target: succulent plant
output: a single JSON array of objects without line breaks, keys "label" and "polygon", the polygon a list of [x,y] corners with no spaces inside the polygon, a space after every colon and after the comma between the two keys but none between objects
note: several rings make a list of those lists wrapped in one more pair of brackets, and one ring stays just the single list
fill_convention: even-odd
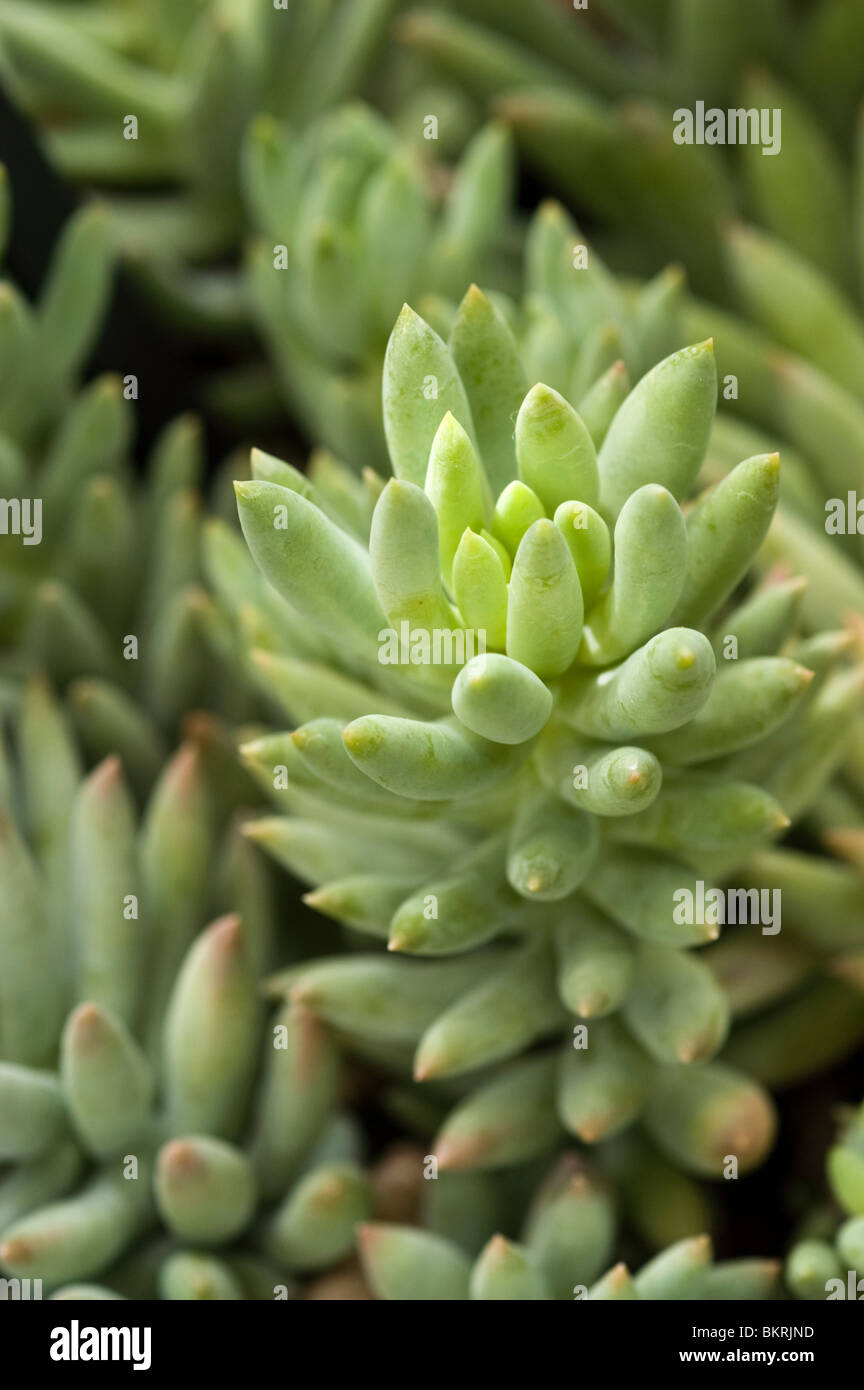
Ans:
[{"label": "succulent plant", "polygon": [[[784,464],[780,503],[759,563],[808,576],[801,609],[808,628],[843,625],[852,614],[864,612],[864,584],[858,566],[860,536],[825,537],[825,495],[844,497],[855,487],[864,440],[864,416],[840,374],[808,362],[741,320],[687,298],[681,270],[672,265],[644,285],[613,276],[596,249],[558,204],[546,201],[534,215],[526,231],[522,297],[503,296],[500,289],[507,277],[489,264],[482,283],[516,335],[528,376],[549,383],[576,407],[605,370],[611,373],[603,388],[621,400],[629,385],[682,341],[713,336],[724,387],[701,478],[714,483],[744,456],[783,449]],[[372,328],[368,286],[376,253],[365,246],[357,218],[344,213],[335,228],[319,217],[314,234],[342,245],[338,313],[309,287],[319,283],[332,294],[334,275],[290,274],[301,262],[295,249],[279,269],[273,258],[280,244],[260,242],[252,260],[252,278],[271,354],[311,435],[353,466],[387,467],[378,386],[384,339]],[[425,318],[446,338],[458,309],[442,279],[432,244],[423,255],[418,304]],[[389,255],[387,290],[376,297],[380,306],[410,295],[411,275],[398,273],[416,249],[413,220],[391,217],[386,241]],[[475,188],[486,209],[500,207],[488,186],[502,190],[500,138],[492,127],[478,139]],[[282,211],[287,180],[275,157],[266,175],[256,175],[262,219],[270,208],[272,237],[287,220]],[[766,243],[757,279],[764,302],[778,306],[802,299],[786,285],[777,262],[782,252]],[[858,733],[852,774],[857,790],[864,795],[863,735]],[[343,113],[328,122],[332,132],[358,131],[359,113]],[[249,169],[264,163],[264,136],[258,131],[250,141]],[[823,303],[817,312],[824,340],[833,339],[831,305]],[[846,379],[855,371],[855,352],[850,349]],[[270,154],[282,144],[270,131]],[[501,212],[489,217],[487,229],[497,226]]]},{"label": "succulent plant", "polygon": [[[587,9],[560,7],[551,0],[505,3],[471,0],[458,7],[424,5],[397,19],[396,32],[412,50],[426,54],[435,71],[459,82],[515,133],[522,154],[575,209],[596,219],[595,235],[615,269],[649,270],[668,256],[679,260],[694,288],[713,302],[686,296],[678,310],[683,340],[714,339],[724,397],[706,467],[719,477],[742,456],[780,447],[784,461],[783,497],[762,553],[762,564],[808,577],[801,613],[810,631],[852,623],[859,633],[864,600],[858,506],[864,445],[864,174],[860,66],[864,19],[856,0],[821,0],[802,8],[777,0],[733,1],[721,26],[706,22],[699,0],[673,0],[648,7],[625,0],[601,0]],[[782,136],[768,158],[759,144],[678,144],[672,139],[676,115],[701,101],[708,108],[781,112]],[[817,834],[826,836],[864,816],[864,720],[850,733],[850,754],[830,800],[813,812]],[[826,513],[848,503],[850,514],[838,534],[830,534]]]},{"label": "succulent plant", "polygon": [[[254,668],[299,726],[248,743],[245,762],[286,814],[261,821],[248,833],[313,888],[307,903],[378,942],[378,949],[307,963],[275,976],[270,987],[326,1020],[350,1046],[403,1077],[412,1068],[444,1116],[434,1147],[441,1169],[505,1168],[555,1149],[566,1129],[590,1144],[620,1132],[641,1115],[655,1143],[685,1169],[716,1178],[730,1155],[746,1171],[772,1143],[773,1117],[766,1092],[718,1053],[727,1036],[731,1004],[713,971],[691,949],[719,936],[710,912],[676,913],[674,906],[722,881],[747,882],[747,860],[809,806],[836,767],[862,690],[860,669],[836,664],[848,641],[831,633],[797,646],[791,635],[798,586],[768,587],[728,610],[770,523],[779,488],[777,455],[749,458],[683,513],[709,438],[717,390],[710,342],[679,350],[646,375],[621,404],[604,378],[583,418],[553,387],[528,383],[506,321],[476,288],[463,299],[447,345],[414,311],[404,309],[389,342],[384,371],[384,417],[394,477],[386,486],[369,479],[365,514],[336,502],[269,455],[253,457],[253,481],[237,484],[241,525],[256,563],[307,633],[340,657],[300,661],[271,631],[253,571],[220,583],[252,638]],[[864,1035],[864,1001],[846,986],[829,983],[849,1006],[827,1024],[826,1052],[846,1050]],[[793,961],[765,964],[763,1004],[809,981],[819,956]],[[761,956],[767,943],[744,929],[737,946]]]},{"label": "succulent plant", "polygon": [[[783,464],[780,500],[757,562],[770,580],[804,574],[808,582],[799,595],[803,623],[809,631],[841,626],[864,609],[864,583],[856,563],[861,538],[824,536],[824,493],[846,494],[857,478],[864,439],[864,415],[843,385],[737,319],[686,298],[681,272],[671,267],[643,286],[614,277],[579,229],[557,204],[546,202],[535,214],[526,233],[522,299],[490,295],[516,336],[527,380],[543,380],[588,416],[598,406],[586,397],[595,383],[601,410],[623,400],[629,385],[687,335],[692,339],[717,333],[721,378],[741,383],[740,399],[726,389],[711,434],[699,484],[718,483],[743,456],[772,453],[782,441]],[[339,376],[321,355],[306,359],[302,374],[295,365],[303,327],[287,330],[294,321],[280,290],[292,281],[264,258],[257,259],[260,305],[270,315],[272,352],[302,389],[302,407],[310,427],[349,463],[380,466],[384,444],[377,384],[381,347],[371,336],[364,356]],[[859,823],[864,812],[864,721],[859,719],[849,735],[848,754],[832,800],[811,808],[819,834],[836,831],[838,814]],[[766,243],[758,284],[765,303],[800,302],[800,294],[790,294],[776,263],[782,253]],[[443,337],[450,335],[457,305],[441,293],[420,298],[422,312]],[[357,295],[364,278],[357,272],[346,281],[340,303],[355,323],[364,301]],[[326,490],[336,485],[333,459],[319,453],[311,461],[310,478]],[[284,178],[273,176],[259,204],[278,210]],[[831,305],[825,301],[814,316],[826,345],[832,334]],[[344,245],[352,245],[353,223],[348,218],[341,228]],[[330,322],[323,302],[314,318],[319,326]],[[408,231],[399,232],[394,218],[392,235],[409,247]],[[840,871],[836,877],[856,889],[855,875]],[[432,284],[428,258],[424,263],[424,285]],[[338,336],[343,344],[351,338],[343,326]]]}]

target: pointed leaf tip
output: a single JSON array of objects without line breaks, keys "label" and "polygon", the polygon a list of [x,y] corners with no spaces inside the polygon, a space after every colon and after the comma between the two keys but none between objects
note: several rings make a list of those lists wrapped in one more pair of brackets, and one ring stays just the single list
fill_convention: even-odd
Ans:
[{"label": "pointed leaf tip", "polygon": [[99,1006],[90,1001],[85,1001],[77,1006],[70,1015],[67,1025],[70,1037],[78,1048],[92,1046],[108,1032],[105,1016]]},{"label": "pointed leaf tip", "polygon": [[115,754],[110,754],[95,767],[88,780],[93,791],[102,794],[113,789],[123,781],[123,769],[121,759]]},{"label": "pointed leaf tip", "polygon": [[237,954],[244,948],[245,940],[245,933],[242,918],[238,913],[231,913],[218,918],[206,929],[215,955],[224,959]]},{"label": "pointed leaf tip", "polygon": [[184,1137],[169,1141],[164,1147],[159,1156],[160,1167],[174,1179],[186,1179],[196,1177],[204,1167],[200,1154],[193,1143]]}]

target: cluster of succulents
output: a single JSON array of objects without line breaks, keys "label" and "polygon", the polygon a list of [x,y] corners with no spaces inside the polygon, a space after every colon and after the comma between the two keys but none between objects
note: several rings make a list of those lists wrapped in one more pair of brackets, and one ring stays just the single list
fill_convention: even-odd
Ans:
[{"label": "cluster of succulents", "polygon": [[[850,0],[819,0],[804,17],[782,0],[737,0],[720,36],[693,1],[476,0],[409,6],[398,0],[5,1],[0,10],[0,84],[27,114],[59,169],[100,196],[68,221],[32,304],[7,274],[0,292],[0,1068],[0,1285],[37,1279],[54,1300],[855,1299],[864,1276],[864,1119],[851,1113],[826,1161],[830,1195],[811,1206],[784,1249],[722,1252],[741,1188],[774,1147],[783,1089],[823,1075],[864,1045],[864,583],[860,531],[825,528],[828,499],[854,499],[864,453],[860,139],[854,137],[862,11]],[[205,469],[204,433],[194,415],[169,420],[137,471],[133,462],[138,363],[89,381],[86,366],[124,253],[162,330],[219,342],[236,366],[214,372],[204,398],[267,444]],[[696,102],[783,109],[783,152],[675,144],[672,113]],[[568,205],[516,206],[516,154]],[[302,471],[274,443],[274,402],[314,451]],[[0,181],[0,249],[6,246],[12,199]]]}]

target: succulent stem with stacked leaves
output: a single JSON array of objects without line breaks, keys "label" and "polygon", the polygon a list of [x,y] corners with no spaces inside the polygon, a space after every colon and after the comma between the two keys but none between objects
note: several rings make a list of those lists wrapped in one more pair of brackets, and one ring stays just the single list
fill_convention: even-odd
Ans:
[{"label": "succulent stem with stacked leaves", "polygon": [[[310,903],[348,925],[389,940],[390,957],[374,952],[313,962],[272,983],[395,1073],[404,1074],[408,1052],[425,1089],[467,1075],[434,1145],[442,1169],[504,1168],[556,1148],[566,1130],[593,1144],[641,1119],[655,1142],[684,1168],[717,1179],[733,1158],[745,1170],[761,1161],[774,1139],[771,1103],[759,1085],[715,1056],[727,1040],[731,1003],[696,951],[720,934],[717,917],[676,918],[675,902],[741,870],[755,848],[771,846],[790,819],[772,787],[800,813],[840,760],[840,737],[811,776],[784,732],[815,707],[812,676],[783,629],[764,654],[735,663],[715,656],[717,637],[736,624],[728,608],[761,545],[777,502],[780,464],[775,453],[746,459],[694,506],[689,504],[712,427],[717,386],[710,341],[684,348],[651,370],[593,434],[571,402],[549,385],[518,386],[519,350],[496,308],[475,286],[461,304],[447,344],[407,306],[392,333],[384,366],[384,418],[394,478],[370,496],[364,533],[269,466],[236,487],[243,533],[264,576],[318,639],[341,654],[327,665],[352,683],[323,719],[248,745],[247,764],[288,815],[252,827],[253,837],[314,887]],[[489,649],[466,660],[418,658],[441,628],[463,636],[482,612]],[[740,780],[730,759],[738,738],[745,762],[770,745],[773,762],[756,783]],[[401,665],[383,664],[378,653],[393,628],[415,645]],[[725,705],[737,689],[748,714],[733,734]],[[860,696],[838,703],[845,729]]]}]

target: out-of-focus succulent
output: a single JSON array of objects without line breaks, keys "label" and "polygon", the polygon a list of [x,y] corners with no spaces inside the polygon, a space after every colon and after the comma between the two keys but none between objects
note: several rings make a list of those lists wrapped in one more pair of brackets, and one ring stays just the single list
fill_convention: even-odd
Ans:
[{"label": "out-of-focus succulent", "polygon": [[[371,112],[352,107],[327,118],[297,142],[267,121],[252,130],[246,153],[246,186],[257,220],[270,235],[257,241],[249,262],[261,326],[292,403],[314,437],[353,467],[389,468],[382,418],[380,380],[389,329],[402,303],[415,298],[424,317],[445,338],[450,332],[464,283],[477,278],[516,337],[527,374],[548,382],[576,406],[608,368],[617,367],[601,389],[621,400],[629,385],[677,345],[684,284],[680,271],[672,266],[645,284],[615,278],[560,205],[547,200],[530,219],[518,257],[512,254],[517,224],[509,219],[509,146],[501,127],[487,126],[470,145],[437,213],[431,195],[423,193],[419,173],[411,173],[390,128]],[[725,432],[709,460],[715,472],[725,465],[729,444]]]},{"label": "out-of-focus succulent", "polygon": [[[603,1235],[580,1214],[579,1238],[552,1222],[568,1216],[561,1198],[540,1214],[523,1245],[498,1234],[491,1239],[473,1264],[457,1246],[429,1233],[395,1225],[367,1224],[360,1231],[360,1249],[366,1276],[377,1297],[386,1301],[419,1300],[537,1301],[546,1299],[678,1301],[775,1299],[779,1289],[777,1261],[754,1259],[714,1262],[709,1236],[690,1237],[659,1253],[633,1276],[622,1262],[603,1272]],[[577,1191],[568,1204],[575,1208],[587,1204]]]},{"label": "out-of-focus succulent", "polygon": [[[0,300],[0,350],[2,354],[2,390],[0,394],[0,428],[9,441],[3,449],[5,469],[14,468],[14,458],[6,460],[15,447],[43,441],[49,431],[56,428],[74,395],[83,368],[96,338],[112,285],[116,251],[104,211],[95,205],[72,218],[63,231],[45,273],[39,303],[30,306],[16,286],[4,278]],[[6,168],[0,165],[0,261],[5,260],[13,215],[12,191]]]},{"label": "out-of-focus succulent", "polygon": [[[115,250],[102,210],[92,206],[75,215],[60,234],[38,301],[31,306],[10,281],[0,284],[0,478],[4,532],[0,556],[0,682],[5,702],[13,701],[20,680],[33,670],[44,670],[68,692],[92,755],[123,754],[136,786],[153,778],[165,754],[163,732],[199,703],[233,718],[243,718],[250,709],[248,688],[226,676],[229,661],[215,608],[202,586],[200,561],[201,483],[204,462],[200,426],[193,416],[180,417],[164,429],[139,479],[130,460],[139,376],[104,376],[79,388],[78,379],[97,332],[110,286]],[[8,187],[3,180],[4,223],[8,221]]]},{"label": "out-of-focus succulent", "polygon": [[[291,1296],[296,1272],[315,1273],[351,1254],[354,1224],[378,1209],[362,1170],[354,1127],[339,1117],[340,1061],[331,1034],[310,1016],[282,1008],[266,1020],[257,978],[273,961],[276,916],[267,867],[235,827],[218,824],[219,803],[201,744],[188,742],[169,760],[139,820],[118,759],[107,759],[87,778],[60,706],[42,682],[29,686],[3,768],[0,834],[0,1267],[8,1278],[42,1279],[45,1293],[71,1284],[61,1297],[268,1298]],[[104,1280],[107,1287],[78,1291],[78,1281]],[[229,905],[237,911],[206,925],[214,911]]]},{"label": "out-of-focus succulent", "polygon": [[[526,154],[559,192],[612,228],[618,261],[639,269],[674,256],[683,260],[700,292],[740,292],[736,267],[726,263],[726,227],[735,214],[754,220],[842,287],[862,293],[862,206],[850,173],[856,154],[856,124],[862,100],[860,61],[864,22],[857,0],[817,0],[802,9],[782,0],[730,0],[722,25],[706,19],[701,0],[663,0],[648,7],[637,0],[592,0],[591,6],[562,6],[554,0],[466,0],[457,7],[422,6],[396,21],[398,35],[511,123]],[[714,129],[688,143],[673,140],[673,118],[700,102],[707,111],[756,111],[756,136],[727,140]],[[783,121],[770,124],[773,146],[762,156],[768,137],[758,115],[780,110]],[[759,268],[750,265],[751,291],[758,295]]]},{"label": "out-of-focus succulent", "polygon": [[500,289],[512,284],[516,226],[511,205],[512,160],[509,139],[502,128],[491,124],[476,136],[445,181],[427,159],[419,160],[389,124],[369,108],[354,104],[323,117],[301,135],[265,116],[254,123],[244,149],[243,183],[250,216],[257,233],[249,258],[249,279],[257,317],[293,410],[315,439],[358,467],[386,461],[380,410],[380,369],[390,327],[403,302],[419,294],[451,298],[473,277]]},{"label": "out-of-focus succulent", "polygon": [[[120,8],[110,0],[64,4],[10,0],[0,15],[0,79],[42,135],[49,156],[69,179],[99,194],[117,239],[150,304],[176,332],[219,342],[239,363],[214,377],[212,407],[237,423],[275,410],[272,378],[250,354],[252,304],[236,259],[250,227],[242,186],[242,148],[251,122],[266,116],[298,134],[346,101],[367,99],[391,113],[407,162],[424,169],[431,184],[447,178],[446,163],[461,150],[478,122],[477,106],[454,85],[426,80],[424,63],[390,45],[382,55],[383,42],[402,0],[200,0],[130,0]],[[467,274],[479,277],[485,266],[472,263]]]},{"label": "out-of-focus succulent", "polygon": [[[811,803],[836,767],[861,691],[861,670],[837,664],[847,640],[828,634],[801,646],[792,640],[797,585],[761,590],[742,607],[727,607],[759,549],[777,501],[777,455],[754,456],[682,513],[702,462],[715,410],[716,378],[710,342],[667,357],[621,402],[614,367],[592,388],[582,416],[551,386],[530,384],[504,317],[474,288],[452,322],[449,346],[412,310],[405,308],[390,339],[384,370],[384,420],[395,478],[324,493],[274,458],[253,457],[253,482],[237,484],[241,522],[255,561],[311,638],[341,655],[310,663],[270,631],[257,577],[212,552],[209,569],[251,638],[251,664],[300,727],[249,743],[245,761],[286,814],[261,821],[248,832],[300,877],[313,881],[312,906],[391,947],[305,965],[275,978],[271,987],[328,1021],[357,1051],[404,1076],[411,1068],[446,1115],[434,1147],[442,1169],[504,1168],[556,1148],[565,1129],[592,1144],[643,1118],[654,1141],[686,1169],[717,1178],[732,1159],[744,1170],[760,1160],[773,1139],[771,1104],[759,1085],[721,1056],[730,1021],[730,997],[710,967],[689,951],[720,934],[700,895],[716,881],[747,882],[747,860]],[[794,990],[818,968],[818,953],[778,950],[750,925],[737,947],[765,961],[744,1010]],[[848,988],[830,983],[847,1006],[826,1021],[826,1052],[841,1052],[864,1034],[864,1003]],[[520,1058],[525,1049],[565,1032],[568,1040]]]},{"label": "out-of-focus succulent", "polygon": [[[787,1257],[785,1271],[786,1282],[795,1297],[810,1300],[861,1300],[864,1296],[864,1106],[848,1116],[837,1140],[827,1155],[827,1174],[834,1205],[829,1208],[816,1208]],[[838,1207],[844,1215],[838,1220]]]},{"label": "out-of-focus succulent", "polygon": [[856,1113],[850,1116],[837,1141],[828,1154],[827,1163],[828,1178],[835,1198],[847,1213],[854,1217],[864,1216],[864,1103]]},{"label": "out-of-focus succulent", "polygon": [[239,149],[247,123],[258,113],[269,112],[299,127],[368,84],[380,43],[399,0],[287,0],[279,4],[229,0],[133,0],[121,6],[106,1],[63,5],[9,1],[0,15],[0,71],[16,99],[41,128],[50,154],[68,177],[109,191],[122,242],[156,258],[210,262],[236,247],[244,225],[239,188]]}]

